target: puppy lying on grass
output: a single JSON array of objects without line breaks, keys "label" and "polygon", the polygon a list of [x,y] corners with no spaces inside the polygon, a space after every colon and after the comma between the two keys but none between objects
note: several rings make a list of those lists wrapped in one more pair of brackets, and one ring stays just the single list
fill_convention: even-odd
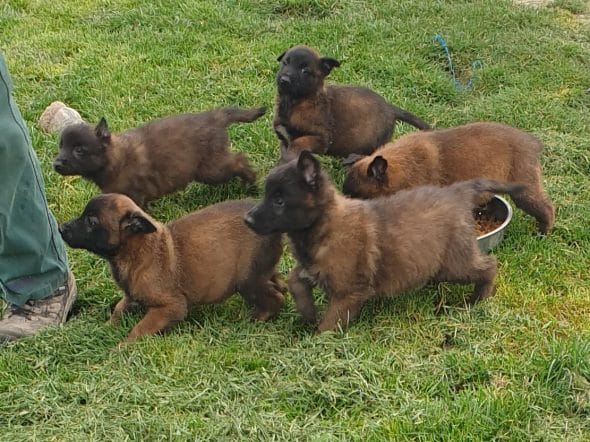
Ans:
[{"label": "puppy lying on grass", "polygon": [[185,318],[189,305],[195,305],[221,302],[237,291],[253,308],[253,318],[266,321],[276,315],[284,303],[283,288],[275,269],[282,253],[281,234],[259,236],[244,226],[243,214],[255,204],[253,200],[228,201],[210,206],[167,224],[161,224],[144,212],[129,197],[119,194],[104,194],[91,199],[81,216],[60,226],[60,233],[69,246],[88,250],[106,259],[110,264],[113,276],[125,294],[112,312],[111,323],[117,324],[122,313],[137,302],[147,307],[147,313],[128,335],[128,340],[156,333]]},{"label": "puppy lying on grass", "polygon": [[62,175],[79,175],[95,183],[103,193],[121,193],[127,195],[143,208],[149,201],[183,188],[193,181],[214,184],[224,183],[236,176],[251,184],[255,182],[256,176],[243,153],[230,153],[227,129],[230,124],[237,122],[252,122],[264,114],[266,108],[246,109],[228,107],[200,113],[182,114],[154,120],[142,126],[119,133],[111,133],[103,117],[95,128],[84,122],[68,126],[60,133],[59,152],[53,163],[54,169]]},{"label": "puppy lying on grass", "polygon": [[324,80],[334,68],[341,64],[331,57],[321,57],[314,49],[304,46],[295,46],[279,56],[280,67],[276,75],[276,80],[278,92],[273,123],[274,130],[280,141],[282,163],[294,158],[303,150],[336,156],[345,157],[351,153],[368,154],[391,139],[396,121],[401,120],[420,129],[430,129],[429,124],[407,111],[389,103],[377,93],[367,88],[341,85],[324,86]]},{"label": "puppy lying on grass", "polygon": [[480,177],[502,181],[522,183],[525,187],[511,196],[516,206],[536,218],[540,232],[545,234],[553,227],[555,217],[553,205],[543,190],[540,157],[543,146],[537,138],[525,132],[503,124],[488,122],[479,122],[448,129],[414,133],[403,136],[394,142],[386,144],[369,156],[360,158],[352,166],[344,182],[343,192],[351,197],[369,198],[391,194],[403,189],[427,184],[444,185]]},{"label": "puppy lying on grass", "polygon": [[454,184],[448,187],[424,186],[373,200],[354,200],[339,194],[312,154],[304,150],[299,158],[272,170],[266,179],[264,199],[249,211],[244,218],[247,225],[260,234],[287,233],[298,265],[290,272],[288,285],[299,312],[307,322],[316,324],[316,310],[311,289],[317,285],[325,292],[328,302],[327,309],[318,326],[319,332],[346,327],[356,317],[365,301],[376,296],[393,295],[434,282],[474,283],[475,287],[469,299],[470,305],[493,294],[497,265],[495,258],[482,253],[478,247],[474,225],[473,211],[480,192],[497,192],[513,194],[522,191],[522,186],[488,180],[475,180]]}]

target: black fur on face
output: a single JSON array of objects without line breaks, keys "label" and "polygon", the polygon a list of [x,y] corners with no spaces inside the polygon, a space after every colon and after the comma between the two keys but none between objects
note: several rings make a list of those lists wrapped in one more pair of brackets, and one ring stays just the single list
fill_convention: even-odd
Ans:
[{"label": "black fur on face", "polygon": [[337,60],[327,57],[318,57],[311,49],[304,47],[295,47],[281,54],[277,59],[281,64],[276,76],[276,82],[280,94],[285,94],[294,97],[304,97],[309,95],[316,91],[323,83],[324,78],[329,74],[334,67],[338,67],[340,64]]},{"label": "black fur on face", "polygon": [[356,170],[352,170],[348,172],[348,173],[344,181],[342,189],[342,193],[347,196],[351,198],[359,198],[358,192],[356,191],[357,185],[356,181],[358,180],[357,172]]},{"label": "black fur on face", "polygon": [[300,231],[307,229],[313,225],[322,212],[320,193],[324,178],[318,160],[308,151],[303,151],[298,159],[277,167],[270,172],[265,182],[265,192],[263,200],[245,214],[245,222],[251,229],[260,234]]},{"label": "black fur on face", "polygon": [[70,247],[84,249],[103,257],[109,257],[116,256],[120,248],[125,242],[128,237],[134,234],[147,234],[156,231],[156,227],[138,211],[126,211],[122,216],[117,213],[109,199],[109,195],[101,195],[90,200],[81,216],[61,225],[59,229],[62,238]]},{"label": "black fur on face", "polygon": [[105,119],[103,117],[95,128],[85,123],[81,123],[65,127],[60,136],[59,147],[59,152],[54,160],[53,165],[55,171],[62,175],[79,175],[91,179],[105,167],[106,163],[105,149],[107,148],[110,142],[110,133]]}]

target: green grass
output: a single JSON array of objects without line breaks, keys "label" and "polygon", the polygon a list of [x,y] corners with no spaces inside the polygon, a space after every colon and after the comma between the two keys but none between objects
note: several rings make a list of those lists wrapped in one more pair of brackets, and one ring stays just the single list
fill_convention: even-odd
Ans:
[{"label": "green grass", "polygon": [[[15,82],[15,97],[27,121],[45,175],[49,204],[60,222],[77,215],[97,189],[80,178],[61,178],[49,167],[56,152],[56,139],[37,130],[37,117],[56,98],[79,110],[85,119],[95,122],[104,114],[113,130],[121,130],[158,116],[225,105],[273,106],[276,56],[293,44],[306,43],[343,62],[330,81],[370,86],[393,102],[442,127],[478,120],[497,120],[534,132],[547,144],[543,157],[546,187],[558,209],[555,230],[543,240],[535,237],[533,220],[518,210],[502,245],[493,251],[500,263],[497,296],[469,311],[459,306],[468,287],[440,285],[449,307],[435,315],[436,287],[370,303],[346,334],[327,333],[316,337],[301,323],[290,300],[276,322],[252,324],[242,300],[236,296],[226,304],[201,308],[166,336],[146,338],[118,352],[111,351],[138,319],[129,315],[119,329],[103,324],[109,305],[121,295],[103,261],[83,251],[68,251],[80,290],[73,317],[66,325],[0,348],[0,441],[51,440],[368,440],[482,440],[589,441],[590,429],[590,94],[590,31],[570,13],[582,10],[579,1],[556,2],[555,7],[526,9],[500,0],[442,2],[334,0],[221,0],[217,1],[7,0],[0,5],[1,44]],[[196,184],[153,205],[151,213],[163,222],[212,203],[251,194],[237,182],[215,188]],[[247,152],[259,173],[259,185],[279,155],[269,113],[258,122],[232,126],[233,149]],[[478,58],[483,64],[472,89],[463,93],[453,87],[445,57],[431,37],[440,32],[447,40],[461,82],[471,78],[470,64]],[[323,160],[339,183],[344,176],[336,160]],[[294,261],[286,254],[279,267],[285,275]]]}]

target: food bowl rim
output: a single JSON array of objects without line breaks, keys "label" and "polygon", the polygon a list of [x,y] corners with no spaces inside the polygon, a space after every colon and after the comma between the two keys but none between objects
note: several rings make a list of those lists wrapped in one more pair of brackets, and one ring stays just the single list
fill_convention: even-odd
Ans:
[{"label": "food bowl rim", "polygon": [[482,235],[477,237],[478,240],[484,239],[491,236],[500,231],[501,231],[510,223],[513,213],[512,207],[506,199],[500,196],[495,194],[494,197],[500,200],[507,208],[507,212],[506,219],[502,223],[502,224],[495,229]]}]

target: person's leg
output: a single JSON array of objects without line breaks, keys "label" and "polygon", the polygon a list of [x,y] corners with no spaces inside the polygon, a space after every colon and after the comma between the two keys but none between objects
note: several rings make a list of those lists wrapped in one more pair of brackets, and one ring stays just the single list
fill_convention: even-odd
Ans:
[{"label": "person's leg", "polygon": [[0,341],[33,334],[41,327],[63,323],[75,296],[75,283],[69,271],[64,244],[59,234],[56,221],[47,206],[43,180],[37,158],[32,148],[27,128],[11,95],[11,82],[3,57],[0,52],[0,298],[4,299],[8,306],[0,323]]}]

